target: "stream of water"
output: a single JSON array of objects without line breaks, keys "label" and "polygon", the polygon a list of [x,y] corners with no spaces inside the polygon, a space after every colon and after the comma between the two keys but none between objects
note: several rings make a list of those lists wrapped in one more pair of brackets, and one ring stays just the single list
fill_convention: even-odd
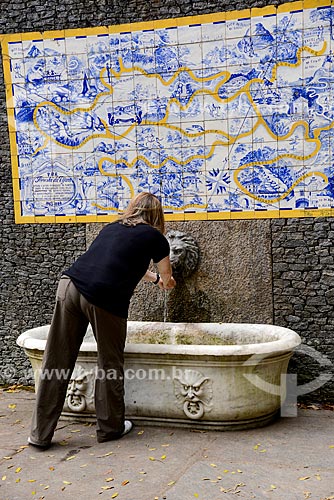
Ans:
[{"label": "stream of water", "polygon": [[168,293],[166,289],[164,292],[164,296],[163,313],[163,321],[166,322],[167,322],[168,312]]}]

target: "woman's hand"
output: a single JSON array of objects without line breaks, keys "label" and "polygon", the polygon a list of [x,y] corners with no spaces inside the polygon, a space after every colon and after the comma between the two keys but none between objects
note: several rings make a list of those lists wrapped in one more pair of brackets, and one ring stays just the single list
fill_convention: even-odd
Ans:
[{"label": "woman's hand", "polygon": [[165,286],[161,278],[158,285],[160,289],[164,290],[168,290],[172,289],[176,286],[176,282],[172,275]]},{"label": "woman's hand", "polygon": [[[176,282],[172,275],[172,268],[170,262],[169,255],[157,263],[158,270],[160,277],[159,282],[157,283],[160,289],[165,290],[171,290],[176,286]],[[156,283],[157,277],[157,273],[147,270],[142,280],[151,282]]]},{"label": "woman's hand", "polygon": [[[158,284],[159,288],[163,290],[169,290],[174,288],[176,284],[176,282],[173,276],[168,276],[167,279],[167,284],[166,282],[166,278],[165,276],[161,277],[161,275],[158,283],[156,283],[156,281],[158,277],[157,273],[147,270],[145,274],[142,279],[149,282]],[[164,283],[164,278],[165,280],[165,286]]]}]

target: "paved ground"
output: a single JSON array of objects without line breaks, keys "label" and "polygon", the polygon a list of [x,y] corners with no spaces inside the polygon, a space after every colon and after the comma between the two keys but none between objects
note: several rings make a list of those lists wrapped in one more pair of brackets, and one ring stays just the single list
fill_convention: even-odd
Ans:
[{"label": "paved ground", "polygon": [[42,452],[26,445],[30,419],[34,403],[34,393],[22,390],[17,392],[0,391],[0,500],[26,500],[30,499],[63,500],[108,500],[114,498],[118,500],[221,500],[247,499],[300,500],[309,498],[313,500],[334,499],[334,411],[299,410],[298,417],[281,419],[267,427],[248,431],[226,432],[202,432],[162,427],[137,427],[129,434],[117,442],[97,444],[94,425],[88,425],[60,422],[53,445],[49,450]]}]

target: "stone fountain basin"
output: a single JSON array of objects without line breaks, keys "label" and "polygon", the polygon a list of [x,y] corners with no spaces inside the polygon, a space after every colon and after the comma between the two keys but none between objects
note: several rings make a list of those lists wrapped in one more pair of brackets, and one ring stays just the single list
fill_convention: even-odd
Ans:
[{"label": "stone fountain basin", "polygon": [[[189,426],[193,428],[223,430],[249,428],[267,424],[276,417],[285,399],[286,391],[285,374],[294,349],[300,344],[301,339],[293,330],[266,324],[186,323],[141,322],[129,321],[127,341],[125,352],[125,400],[127,417],[142,424]],[[62,417],[80,420],[94,420],[94,386],[96,377],[104,376],[96,366],[97,355],[95,340],[89,327],[83,342],[69,386]],[[37,389],[40,369],[48,332],[49,324],[26,331],[16,341],[25,351],[29,358],[33,369]]]}]

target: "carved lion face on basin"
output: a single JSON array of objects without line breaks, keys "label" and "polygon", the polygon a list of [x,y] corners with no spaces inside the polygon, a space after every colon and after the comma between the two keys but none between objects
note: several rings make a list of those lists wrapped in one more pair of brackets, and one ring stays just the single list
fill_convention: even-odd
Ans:
[{"label": "carved lion face on basin", "polygon": [[174,272],[188,276],[194,271],[197,266],[199,257],[199,249],[196,242],[192,236],[177,230],[170,230],[166,235],[170,245],[170,259]]},{"label": "carved lion face on basin", "polygon": [[205,411],[210,411],[212,407],[211,401],[213,392],[212,387],[212,381],[196,370],[186,369],[179,377],[175,377],[173,381],[174,383],[174,391],[176,398],[176,403],[178,407],[183,409],[184,414],[191,419],[201,419],[204,415]]},{"label": "carved lion face on basin", "polygon": [[64,408],[67,411],[78,413],[94,409],[94,377],[92,372],[86,370],[80,365],[76,365],[74,369],[68,386]]}]

